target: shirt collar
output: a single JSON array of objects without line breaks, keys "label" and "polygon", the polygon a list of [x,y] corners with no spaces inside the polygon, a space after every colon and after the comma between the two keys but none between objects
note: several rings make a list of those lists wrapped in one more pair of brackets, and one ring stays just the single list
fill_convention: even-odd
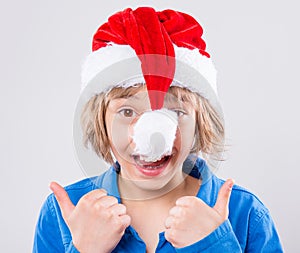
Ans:
[{"label": "shirt collar", "polygon": [[[187,160],[183,163],[183,171],[191,176],[202,180],[200,188],[197,196],[210,206],[213,206],[216,198],[217,193],[213,193],[212,180],[213,174],[207,165],[207,164],[202,158],[193,156],[189,156]],[[120,195],[118,187],[118,173],[120,170],[120,166],[118,162],[117,162],[112,166],[104,173],[102,178],[102,182],[97,182],[96,185],[100,187],[105,189],[109,195],[116,197],[120,204]]]}]

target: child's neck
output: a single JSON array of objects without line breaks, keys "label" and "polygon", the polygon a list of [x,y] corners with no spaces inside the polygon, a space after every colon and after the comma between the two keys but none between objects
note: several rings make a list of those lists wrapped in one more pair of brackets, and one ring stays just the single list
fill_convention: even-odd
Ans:
[{"label": "child's neck", "polygon": [[139,203],[152,202],[171,202],[173,205],[177,199],[183,196],[190,195],[195,196],[199,190],[201,182],[200,180],[193,178],[182,172],[175,174],[169,183],[168,183],[162,188],[155,190],[150,190],[144,189],[139,187],[130,180],[124,178],[120,176],[118,180],[120,195],[123,203],[133,202],[137,204]]}]

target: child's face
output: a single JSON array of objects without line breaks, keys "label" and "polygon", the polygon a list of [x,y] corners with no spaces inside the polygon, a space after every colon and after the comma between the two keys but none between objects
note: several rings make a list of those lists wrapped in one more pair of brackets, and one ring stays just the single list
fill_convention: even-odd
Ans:
[{"label": "child's face", "polygon": [[195,133],[195,111],[190,104],[181,102],[171,94],[167,94],[164,105],[165,108],[175,111],[178,115],[178,127],[170,159],[154,174],[145,173],[140,163],[137,162],[133,155],[135,146],[131,137],[133,132],[133,128],[135,123],[143,112],[151,110],[150,104],[146,88],[142,88],[135,94],[128,98],[120,98],[111,100],[108,105],[105,117],[108,136],[113,154],[121,166],[121,176],[131,180],[137,186],[145,190],[154,190],[161,189],[168,184],[172,182],[177,175],[182,173],[182,165],[189,154],[193,144]]}]

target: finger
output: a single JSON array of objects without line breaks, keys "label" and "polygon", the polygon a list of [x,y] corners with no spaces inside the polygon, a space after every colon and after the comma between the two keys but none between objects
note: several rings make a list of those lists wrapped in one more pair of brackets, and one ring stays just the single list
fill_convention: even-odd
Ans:
[{"label": "finger", "polygon": [[231,194],[234,181],[233,179],[228,179],[222,186],[218,194],[218,197],[215,206],[213,207],[222,217],[227,219],[228,215],[228,206]]},{"label": "finger", "polygon": [[101,207],[108,208],[114,205],[118,204],[118,199],[112,196],[104,196],[97,200],[96,205],[100,206]]},{"label": "finger", "polygon": [[125,214],[126,215],[123,215],[119,216],[122,224],[123,224],[124,228],[124,229],[128,227],[131,223],[131,218],[130,216]]},{"label": "finger", "polygon": [[188,206],[190,202],[191,196],[183,196],[176,200],[176,205],[183,206]]},{"label": "finger", "polygon": [[107,193],[105,189],[98,189],[91,191],[84,195],[83,197],[84,199],[89,201],[94,202],[101,198],[108,195],[107,194]]},{"label": "finger", "polygon": [[169,210],[169,215],[172,216],[176,217],[180,217],[182,216],[183,208],[184,207],[180,206],[177,205],[175,206]]},{"label": "finger", "polygon": [[187,207],[192,206],[196,199],[198,203],[202,202],[204,203],[201,199],[194,196],[184,196],[177,199],[176,204],[176,205],[184,207]]},{"label": "finger", "polygon": [[109,208],[111,213],[114,215],[118,216],[123,215],[127,214],[126,213],[126,206],[122,204],[116,204],[114,205]]},{"label": "finger", "polygon": [[62,186],[55,182],[51,182],[50,184],[50,188],[53,192],[55,196],[61,210],[63,216],[66,221],[74,209],[75,207],[71,201],[68,195],[68,194]]},{"label": "finger", "polygon": [[165,221],[165,228],[168,229],[172,227],[174,221],[174,217],[170,216],[169,215]]},{"label": "finger", "polygon": [[165,231],[165,239],[175,247],[178,246],[175,243],[176,239],[175,241],[176,235],[176,230],[175,230],[171,228],[167,228]]}]

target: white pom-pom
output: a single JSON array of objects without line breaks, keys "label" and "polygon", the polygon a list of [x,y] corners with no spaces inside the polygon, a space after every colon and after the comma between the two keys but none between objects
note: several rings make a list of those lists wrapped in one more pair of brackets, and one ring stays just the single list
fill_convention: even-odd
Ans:
[{"label": "white pom-pom", "polygon": [[160,160],[163,156],[171,154],[176,134],[178,119],[177,114],[173,111],[166,109],[162,109],[144,113],[139,119],[136,123],[134,127],[134,133],[132,137],[135,144],[135,155],[139,155],[141,158],[147,162],[154,162]]}]

